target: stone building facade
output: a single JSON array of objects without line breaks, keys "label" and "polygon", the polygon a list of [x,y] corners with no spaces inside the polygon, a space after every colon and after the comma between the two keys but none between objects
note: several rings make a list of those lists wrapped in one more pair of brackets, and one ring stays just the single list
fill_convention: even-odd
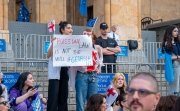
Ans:
[{"label": "stone building facade", "polygon": [[[79,11],[79,0],[25,0],[26,5],[30,13],[30,22],[41,23],[47,23],[49,20],[54,19],[58,22],[61,20],[66,20],[74,25],[78,25],[82,26],[87,24],[86,23],[89,18],[93,18],[97,17],[99,18],[94,30],[96,34],[99,34],[99,24],[104,21],[108,23],[110,26],[114,25],[118,25],[118,34],[122,37],[120,38],[125,40],[130,38],[141,39],[141,19],[145,17],[150,17],[153,19],[163,19],[163,21],[178,19],[180,16],[180,5],[179,7],[180,1],[178,0],[170,0],[172,1],[166,0],[152,0],[87,0],[88,4],[88,16],[86,17],[80,16]],[[0,0],[0,30],[4,32],[8,32],[8,21],[16,21],[17,15],[21,1],[22,0]]]}]

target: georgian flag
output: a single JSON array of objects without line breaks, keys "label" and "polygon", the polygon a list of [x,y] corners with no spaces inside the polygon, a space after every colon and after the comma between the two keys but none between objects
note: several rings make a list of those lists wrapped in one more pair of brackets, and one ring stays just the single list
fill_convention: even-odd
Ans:
[{"label": "georgian flag", "polygon": [[48,25],[48,31],[51,32],[55,32],[55,20],[53,20],[49,22]]},{"label": "georgian flag", "polygon": [[118,97],[118,93],[114,88],[112,85],[110,85],[107,90],[106,96],[106,100],[108,107],[110,107],[116,99]]}]

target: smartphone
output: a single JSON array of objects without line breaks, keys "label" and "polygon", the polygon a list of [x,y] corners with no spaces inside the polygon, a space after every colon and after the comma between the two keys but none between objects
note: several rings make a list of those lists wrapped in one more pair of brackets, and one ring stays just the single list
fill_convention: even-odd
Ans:
[{"label": "smartphone", "polygon": [[31,89],[38,89],[40,86],[41,85],[36,85]]}]

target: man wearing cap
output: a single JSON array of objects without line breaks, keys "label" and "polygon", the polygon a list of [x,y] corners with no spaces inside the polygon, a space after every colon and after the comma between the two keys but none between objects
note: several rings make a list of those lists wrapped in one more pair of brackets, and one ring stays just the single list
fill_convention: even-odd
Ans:
[{"label": "man wearing cap", "polygon": [[[108,30],[108,25],[104,22],[100,24],[100,28],[101,36],[100,36],[96,39],[96,43],[94,44],[100,45],[103,49],[103,63],[116,63],[116,58],[115,53],[120,52],[120,47],[119,47],[117,42],[113,39],[108,37],[107,28]],[[116,73],[116,66],[114,65],[108,64],[102,67],[102,71],[100,72],[105,73]]]}]

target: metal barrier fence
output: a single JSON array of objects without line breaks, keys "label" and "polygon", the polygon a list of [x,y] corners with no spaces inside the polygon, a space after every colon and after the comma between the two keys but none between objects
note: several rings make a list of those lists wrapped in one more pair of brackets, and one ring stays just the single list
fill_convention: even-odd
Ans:
[{"label": "metal barrier fence", "polygon": [[35,80],[38,83],[36,84],[40,84],[42,87],[41,86],[39,90],[41,90],[39,91],[45,94],[45,97],[47,97],[47,95],[48,94],[44,93],[48,91],[47,86],[48,86],[47,79],[48,81],[47,76],[47,72],[48,68],[47,70],[48,63],[46,62],[36,62],[38,61],[34,62],[22,61],[16,62],[18,61],[14,62],[9,62],[10,61],[6,62],[0,62],[0,71],[5,72],[10,72],[8,73],[13,72],[21,73],[24,72],[32,72],[33,75]]},{"label": "metal barrier fence", "polygon": [[[43,92],[45,91],[46,93],[47,89],[47,78],[48,72],[47,74],[48,68],[48,62],[42,61],[21,61],[17,62],[17,61],[15,62],[0,62],[0,70],[3,72],[23,72],[27,71],[32,72],[34,76],[36,81],[44,87],[42,90]],[[130,80],[132,76],[138,72],[149,72],[154,73],[157,78],[158,79],[160,88],[164,88],[160,91],[164,94],[166,94],[166,82],[164,78],[164,64],[161,63],[157,64],[148,64],[142,63],[144,64],[130,63],[118,63],[114,64],[105,64],[105,66],[108,65],[115,65],[116,69],[116,72],[121,72],[125,73],[129,75],[128,79]],[[156,69],[157,70],[153,70],[148,66],[150,65],[154,65]],[[112,69],[112,73],[114,73],[113,71]]]},{"label": "metal barrier fence", "polygon": [[[34,77],[38,84],[40,84],[42,87],[39,88],[40,93],[43,93],[46,98],[47,96],[48,87],[47,70],[47,55],[44,51],[44,43],[48,41],[50,41],[51,36],[49,35],[38,35],[34,34],[24,35],[16,33],[11,33],[7,35],[9,36],[9,42],[11,46],[11,49],[10,47],[12,53],[6,53],[3,57],[7,57],[8,62],[2,61],[0,63],[0,70],[3,72],[23,72],[28,71],[33,73]],[[147,72],[152,72],[158,80],[159,84],[159,88],[162,95],[167,95],[167,84],[164,78],[164,61],[163,59],[159,59],[158,54],[158,50],[161,46],[161,42],[142,42],[141,45],[143,46],[138,49],[133,51],[128,51],[128,56],[118,56],[117,58],[117,62],[115,65],[117,72],[122,72],[128,74],[128,79],[130,80],[131,78],[135,73],[144,71]],[[68,101],[70,110],[74,110],[75,106],[75,96],[74,92],[70,88],[69,95],[69,99]],[[127,41],[120,41],[124,43],[119,45],[126,45]],[[10,62],[12,61],[9,57],[13,58],[13,60],[17,60],[14,62]],[[0,57],[0,59],[3,59],[1,56]],[[106,64],[104,65],[108,65],[110,64]],[[111,64],[112,66],[115,64]]]},{"label": "metal barrier fence", "polygon": [[[21,73],[26,71],[31,72],[32,72],[34,78],[37,83],[41,85],[42,86],[38,89],[40,93],[42,93],[46,98],[48,95],[48,81],[47,77],[48,73],[48,63],[45,61],[21,61],[17,62],[17,61],[15,62],[0,62],[0,70],[3,72],[17,72]],[[160,91],[162,95],[167,95],[167,86],[166,82],[164,78],[164,74],[163,67],[164,67],[162,63],[156,64],[144,64],[122,63],[118,63],[114,66],[117,68],[117,72],[122,72],[128,74],[128,80],[132,79],[131,78],[135,73],[144,71],[148,72],[152,72],[157,79],[158,81]],[[75,98],[75,92],[70,87],[69,89],[69,94],[68,103],[69,111],[75,111],[75,105],[76,107]],[[145,66],[149,67],[149,65],[154,65],[157,69],[155,71],[149,68],[149,69],[143,67]],[[109,65],[113,65],[115,64],[107,64]],[[107,65],[106,63],[105,65]],[[113,71],[112,72],[113,74]]]},{"label": "metal barrier fence", "polygon": [[[48,54],[44,53],[45,42],[50,41],[51,35],[43,35],[31,34],[24,36],[26,35],[16,34],[10,34],[10,43],[12,47],[14,54],[14,58],[17,60],[45,60],[47,59],[47,55]],[[139,43],[140,48],[137,49],[132,51],[128,50],[128,57],[118,56],[117,61],[117,62],[134,63],[164,63],[164,60],[158,58],[158,49],[161,48],[161,42],[141,42]],[[122,43],[119,45],[126,45],[127,47],[127,41],[123,41],[119,42]]]}]

